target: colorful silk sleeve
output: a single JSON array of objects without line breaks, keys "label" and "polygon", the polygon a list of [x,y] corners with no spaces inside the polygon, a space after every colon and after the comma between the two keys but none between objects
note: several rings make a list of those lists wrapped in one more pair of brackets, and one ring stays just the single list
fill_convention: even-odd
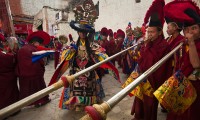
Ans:
[{"label": "colorful silk sleeve", "polygon": [[[108,62],[103,64],[99,67],[107,70],[108,70],[109,74],[112,76],[121,83],[118,70],[117,69],[111,62]],[[96,52],[97,57],[98,56],[96,60],[95,58],[95,62],[99,62],[104,60],[109,57],[108,56],[108,55],[104,53]]]},{"label": "colorful silk sleeve", "polygon": [[74,55],[75,53],[75,51],[71,49],[66,49],[68,50],[63,50],[61,54],[60,61],[61,61],[54,73],[50,81],[49,86],[53,84],[58,81],[61,76],[65,73],[69,66],[70,62],[70,61]]}]

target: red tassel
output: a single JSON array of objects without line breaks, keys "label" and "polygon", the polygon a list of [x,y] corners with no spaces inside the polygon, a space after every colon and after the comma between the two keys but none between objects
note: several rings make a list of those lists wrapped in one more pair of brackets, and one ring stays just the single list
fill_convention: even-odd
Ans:
[{"label": "red tassel", "polygon": [[66,77],[64,76],[62,76],[61,79],[63,81],[64,85],[65,88],[69,87],[69,83]]},{"label": "red tassel", "polygon": [[109,69],[113,71],[114,72],[116,76],[118,81],[121,83],[119,75],[119,73],[116,67],[109,62],[103,64],[99,67],[105,69]]},{"label": "red tassel", "polygon": [[89,115],[92,119],[93,120],[103,120],[102,116],[100,115],[94,107],[90,106],[86,106],[85,109],[85,110]]}]

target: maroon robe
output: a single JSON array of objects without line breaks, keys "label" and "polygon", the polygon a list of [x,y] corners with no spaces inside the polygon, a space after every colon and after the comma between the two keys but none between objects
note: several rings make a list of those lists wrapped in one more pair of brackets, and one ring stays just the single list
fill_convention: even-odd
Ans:
[{"label": "maroon robe", "polygon": [[[140,53],[141,51],[141,56],[138,61],[139,67],[142,73],[143,72],[144,72],[157,62],[168,53],[167,47],[168,47],[166,40],[164,40],[162,36],[159,36],[155,41],[151,42],[149,42],[145,47],[144,44],[141,48]],[[162,85],[164,82],[170,75],[170,73],[167,73],[172,71],[168,71],[168,62],[162,65],[154,72],[148,77],[148,81],[149,81],[151,85],[154,90],[158,89],[158,87]],[[157,114],[158,100],[154,97],[150,97],[146,95],[144,95],[144,103],[143,101],[144,109],[144,119],[147,120],[156,120],[157,118]]]},{"label": "maroon robe", "polygon": [[[19,77],[20,95],[20,99],[22,99],[35,93],[45,88],[46,88],[45,82],[44,79],[44,74],[45,70],[44,63],[42,59],[34,63],[32,63],[32,52],[36,52],[37,50],[38,49],[34,46],[30,44],[23,46],[18,52],[17,58],[18,62],[17,67],[17,73]],[[49,101],[48,96],[45,96],[45,97],[33,103],[35,105],[39,104],[43,104]]]},{"label": "maroon robe", "polygon": [[167,47],[172,50],[174,48],[182,41],[184,40],[184,35],[183,37],[180,33],[176,38],[171,41],[168,42],[169,46]]},{"label": "maroon robe", "polygon": [[[200,80],[194,81],[191,80],[190,82],[191,82],[195,89],[197,94],[197,97],[193,104],[186,110],[183,114],[179,115],[172,113],[173,112],[168,113],[167,118],[167,120],[199,120],[200,114],[199,115],[200,105]],[[181,70],[186,77],[188,77],[194,70],[194,69],[191,64],[190,62],[189,53],[190,52],[186,52],[183,56],[183,59],[179,59],[181,60],[180,63],[181,64],[179,69],[181,69]],[[199,39],[195,41],[195,43],[197,50],[199,58],[200,58],[200,39]]]},{"label": "maroon robe", "polygon": [[[168,47],[169,50],[172,50],[177,46],[183,41],[185,40],[184,37],[180,34],[173,40],[168,42],[169,46]],[[175,66],[172,66],[172,70],[173,72],[177,71],[177,67],[178,65],[176,64],[179,64],[179,61],[176,60],[176,62],[174,56],[173,56],[169,59],[174,62],[175,62]],[[176,54],[179,52],[174,53]],[[183,54],[184,54],[184,53],[183,52]]]},{"label": "maroon robe", "polygon": [[12,54],[7,53],[7,54],[2,53],[0,49],[0,83],[0,96],[1,94],[0,103],[0,109],[1,109],[18,101],[19,99],[19,92],[17,84],[17,76],[15,74],[15,63],[16,61],[14,55]]},{"label": "maroon robe", "polygon": [[62,44],[58,42],[58,43],[53,44],[55,45],[56,52],[55,50],[54,57],[54,67],[56,70],[58,63],[59,65],[59,62],[60,52],[62,48]]},{"label": "maroon robe", "polygon": [[[176,38],[172,40],[170,37],[170,40],[168,42],[168,50],[170,50],[171,51],[183,41],[185,40],[184,37],[184,35],[183,37],[180,33]],[[168,72],[170,77],[176,70],[174,69],[176,69],[175,66],[175,61],[176,63],[174,56],[175,55],[171,56],[171,58],[166,62],[168,62],[167,65],[169,65],[168,71],[172,71],[170,72],[172,73]],[[164,107],[160,104],[162,108],[162,110],[167,111]]]},{"label": "maroon robe", "polygon": [[132,108],[131,113],[131,115],[134,115],[134,119],[132,120],[139,120],[144,119],[144,111],[143,106],[144,108],[143,103],[144,102],[140,99],[136,97],[135,97]]},{"label": "maroon robe", "polygon": [[[109,52],[108,56],[112,56],[112,55],[116,54],[116,46],[114,38],[113,40],[112,38],[109,42],[108,52],[109,50],[108,54]],[[115,65],[116,58],[115,58],[110,61],[114,64],[112,65]]]},{"label": "maroon robe", "polygon": [[[116,54],[117,53],[121,51],[124,39],[119,40],[121,41],[117,40],[116,50]],[[119,67],[122,67],[122,59],[121,55],[120,55],[116,57],[116,59],[118,63]]]},{"label": "maroon robe", "polygon": [[100,44],[102,48],[103,47],[106,51],[107,56],[109,53],[108,54],[109,50],[109,42],[106,38],[106,40],[102,40],[102,44]]}]

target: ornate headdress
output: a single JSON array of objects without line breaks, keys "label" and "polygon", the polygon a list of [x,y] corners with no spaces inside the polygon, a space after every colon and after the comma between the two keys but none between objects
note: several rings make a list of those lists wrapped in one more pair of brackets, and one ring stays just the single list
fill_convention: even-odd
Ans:
[{"label": "ornate headdress", "polygon": [[126,30],[126,34],[128,35],[132,35],[132,31],[131,22],[129,22],[127,27]]},{"label": "ornate headdress", "polygon": [[138,26],[134,28],[133,33],[133,34],[135,38],[139,38],[143,36],[144,36],[145,32],[145,28],[143,27],[138,27]]},{"label": "ornate headdress", "polygon": [[98,13],[97,6],[98,8],[98,2],[96,6],[94,4],[92,0],[85,0],[82,5],[80,5],[76,6],[74,10],[73,10],[75,14],[75,21],[71,21],[70,24],[70,25],[74,30],[82,32],[95,32],[94,27],[94,23],[96,19],[97,19],[99,14]]},{"label": "ornate headdress", "polygon": [[[151,27],[156,26],[162,28],[163,28],[164,22],[164,15],[163,8],[165,4],[165,1],[163,0],[154,0],[152,4],[146,13],[144,20],[143,26],[147,26],[146,25],[149,21],[149,25],[147,25]],[[150,22],[149,20],[150,17]]]}]

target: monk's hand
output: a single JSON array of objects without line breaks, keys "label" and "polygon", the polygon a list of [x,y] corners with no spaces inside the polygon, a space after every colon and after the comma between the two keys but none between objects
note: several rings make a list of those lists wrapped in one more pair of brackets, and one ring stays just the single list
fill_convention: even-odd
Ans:
[{"label": "monk's hand", "polygon": [[188,32],[189,33],[185,33],[185,37],[187,40],[188,44],[193,44],[195,39],[194,40],[194,35]]},{"label": "monk's hand", "polygon": [[146,44],[150,42],[152,38],[153,37],[149,36],[146,34],[144,37],[144,43]]}]

